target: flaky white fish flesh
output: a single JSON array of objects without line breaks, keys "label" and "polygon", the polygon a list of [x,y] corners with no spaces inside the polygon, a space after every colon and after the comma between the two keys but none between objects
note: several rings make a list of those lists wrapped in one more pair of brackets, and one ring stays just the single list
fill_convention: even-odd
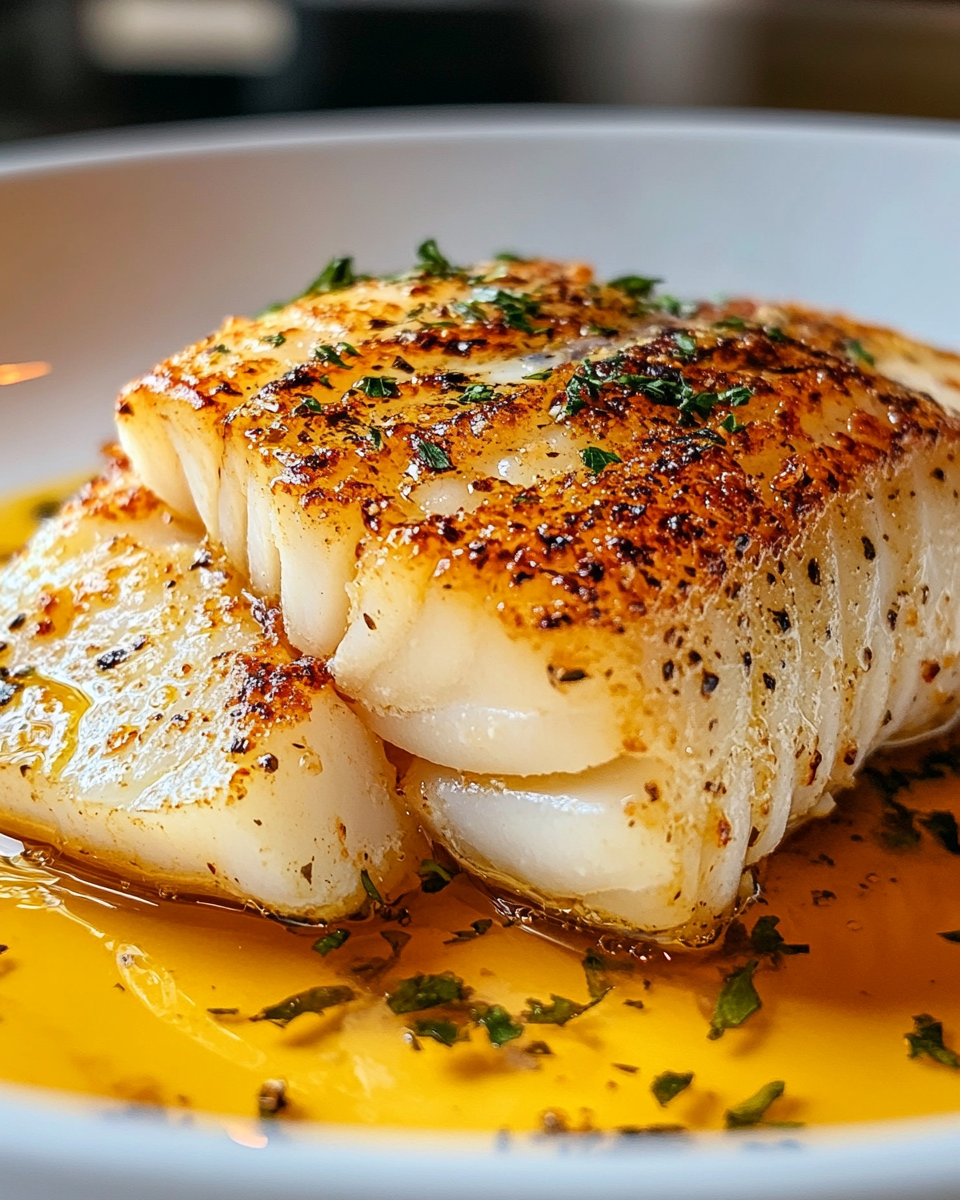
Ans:
[{"label": "flaky white fish flesh", "polygon": [[279,603],[293,644],[330,659],[330,671],[374,731],[416,757],[405,790],[434,835],[477,872],[556,911],[664,937],[707,938],[739,894],[744,869],[775,848],[790,828],[825,810],[875,748],[943,728],[960,704],[960,544],[949,535],[960,514],[960,360],[889,332],[794,307],[738,301],[682,307],[635,278],[599,285],[582,265],[509,261],[458,269],[428,254],[417,271],[389,280],[354,280],[331,269],[304,297],[257,320],[235,319],[125,389],[118,408],[119,432],[142,478],[181,514],[198,517],[259,594]]},{"label": "flaky white fish flesh", "polygon": [[393,771],[379,742],[339,698],[320,662],[294,654],[280,632],[277,614],[251,597],[234,571],[121,467],[115,465],[39,531],[25,549],[0,571],[0,823],[4,833],[43,841],[129,878],[185,894],[207,894],[249,903],[284,917],[328,919],[359,910],[366,896],[361,871],[385,894],[400,887],[419,861],[416,825],[397,802]]}]

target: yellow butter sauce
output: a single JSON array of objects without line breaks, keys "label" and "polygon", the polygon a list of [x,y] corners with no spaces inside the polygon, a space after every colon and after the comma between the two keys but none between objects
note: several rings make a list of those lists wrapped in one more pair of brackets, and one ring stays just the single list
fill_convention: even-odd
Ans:
[{"label": "yellow butter sauce", "polygon": [[[521,1037],[496,1050],[480,1026],[453,1048],[408,1034],[411,1023],[435,1014],[393,1015],[383,998],[400,980],[418,973],[453,972],[472,988],[474,1001],[500,1004],[516,1017],[532,996],[547,1002],[552,993],[583,1003],[590,999],[582,960],[591,943],[584,935],[511,918],[462,874],[437,895],[417,893],[395,901],[410,919],[344,922],[352,937],[324,958],[311,948],[321,931],[286,928],[262,917],[134,891],[35,851],[0,859],[0,1006],[0,1079],[153,1104],[253,1116],[264,1080],[285,1080],[289,1118],[449,1129],[536,1129],[547,1110],[576,1127],[606,1130],[669,1123],[692,1129],[723,1127],[725,1110],[773,1079],[785,1080],[786,1091],[768,1113],[770,1121],[841,1122],[960,1111],[960,1072],[925,1058],[909,1059],[905,1039],[915,1014],[930,1013],[943,1022],[946,1045],[960,1050],[960,945],[938,935],[960,928],[960,861],[915,818],[916,845],[894,848],[877,786],[867,781],[841,799],[835,814],[794,835],[764,867],[762,900],[742,916],[748,930],[762,914],[776,915],[787,943],[809,943],[809,953],[761,961],[754,978],[763,1008],[715,1041],[706,1037],[723,977],[751,956],[733,948],[675,954],[635,947],[631,969],[607,972],[613,988],[597,1005],[565,1025],[528,1025]],[[319,1015],[307,1013],[284,1027],[249,1017],[296,992],[323,984],[348,984],[358,999]],[[914,811],[960,813],[960,781],[948,765],[942,778],[915,782],[894,797]],[[694,1072],[693,1083],[663,1109],[650,1092],[653,1078],[666,1071]],[[482,919],[493,923],[480,937],[444,944]],[[381,931],[410,934],[396,960]],[[900,768],[921,763],[927,746],[897,757]],[[377,957],[386,961],[379,976],[365,969]],[[544,1042],[550,1053],[528,1053],[533,1042]]]}]

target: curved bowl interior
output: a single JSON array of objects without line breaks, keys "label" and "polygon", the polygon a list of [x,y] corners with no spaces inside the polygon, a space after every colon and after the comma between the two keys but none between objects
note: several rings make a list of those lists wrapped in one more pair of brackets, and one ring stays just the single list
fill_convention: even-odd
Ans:
[{"label": "curved bowl interior", "polygon": [[[251,312],[301,289],[332,254],[354,253],[362,269],[376,272],[406,265],[418,241],[433,235],[452,258],[465,261],[502,249],[593,261],[603,275],[637,272],[663,276],[670,291],[683,294],[750,293],[849,310],[949,346],[960,342],[960,133],[946,125],[697,114],[573,112],[297,118],[81,139],[13,148],[0,157],[0,361],[46,360],[50,375],[0,391],[4,490],[91,466],[111,430],[111,396],[129,377],[211,328],[228,312]],[[756,1196],[941,1200],[960,1194],[960,1120],[902,1123],[890,1126],[612,1148],[587,1141],[513,1144],[487,1138],[439,1139],[359,1131],[278,1129],[260,1151],[204,1119],[191,1128],[127,1118],[110,1105],[82,1105],[0,1087],[0,1197],[179,1197],[183,1200],[254,1197],[346,1196],[515,1195],[564,1200],[600,1190],[606,1196],[748,1198]]]}]

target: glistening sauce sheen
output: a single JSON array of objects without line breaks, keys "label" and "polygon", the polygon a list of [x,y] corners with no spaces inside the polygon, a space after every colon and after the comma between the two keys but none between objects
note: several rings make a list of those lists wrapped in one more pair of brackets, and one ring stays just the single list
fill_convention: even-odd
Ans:
[{"label": "glistening sauce sheen", "polygon": [[[264,1080],[284,1079],[288,1104],[283,1117],[434,1128],[525,1131],[548,1124],[610,1131],[667,1124],[691,1129],[723,1127],[725,1111],[773,1080],[785,1081],[785,1093],[767,1112],[769,1122],[838,1122],[960,1111],[960,1071],[925,1057],[909,1058],[904,1035],[921,1012],[943,1021],[945,1045],[960,1048],[960,944],[939,935],[960,929],[960,854],[924,825],[924,813],[960,813],[960,740],[907,750],[876,765],[887,774],[843,796],[834,815],[796,834],[764,867],[762,899],[742,916],[748,932],[763,915],[775,915],[787,944],[809,944],[809,953],[775,957],[732,943],[704,952],[675,954],[605,945],[607,995],[567,1025],[527,1024],[522,1036],[497,1049],[463,1007],[450,1015],[469,1029],[469,1040],[450,1047],[408,1033],[414,1022],[438,1015],[437,1010],[395,1016],[383,999],[402,979],[451,970],[474,990],[470,1001],[501,1005],[516,1019],[532,996],[548,1003],[551,993],[585,1004],[590,998],[582,961],[592,941],[544,922],[515,920],[462,874],[440,892],[392,899],[410,913],[403,925],[378,915],[343,924],[352,937],[324,958],[311,948],[323,930],[289,930],[264,918],[203,904],[135,893],[113,880],[91,877],[41,851],[0,860],[0,1039],[0,1078],[174,1108],[254,1116]],[[706,1036],[724,976],[759,956],[754,982],[763,1007],[713,1041]],[[358,999],[320,1014],[305,1013],[284,1028],[248,1017],[292,994],[324,984],[350,986]],[[4,547],[26,536],[35,504],[22,498],[0,512]],[[694,1072],[693,1082],[664,1108],[651,1094],[651,1082],[663,1071]],[[382,931],[411,935],[394,960]],[[448,945],[455,932],[489,920],[485,933]],[[889,774],[892,768],[941,777],[910,781]],[[376,958],[387,960],[379,975],[368,968]]]}]

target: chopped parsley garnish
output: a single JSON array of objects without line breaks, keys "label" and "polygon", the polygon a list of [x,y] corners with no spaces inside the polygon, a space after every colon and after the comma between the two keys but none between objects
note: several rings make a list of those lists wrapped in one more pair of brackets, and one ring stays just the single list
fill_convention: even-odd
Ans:
[{"label": "chopped parsley garnish", "polygon": [[396,1015],[420,1011],[465,999],[464,981],[448,971],[437,975],[417,975],[401,982],[393,992],[387,996],[387,1005]]},{"label": "chopped parsley garnish", "polygon": [[344,362],[341,354],[345,351],[339,346],[335,347],[329,344],[319,344],[314,348],[312,357],[316,360],[324,363],[328,365],[346,369],[349,365]]},{"label": "chopped parsley garnish", "polygon": [[478,1005],[471,1010],[471,1015],[475,1021],[486,1029],[491,1043],[498,1048],[510,1041],[520,1037],[523,1032],[523,1025],[513,1020],[509,1013],[501,1005]]},{"label": "chopped parsley garnish", "polygon": [[285,334],[277,332],[277,333],[263,336],[260,340],[275,347],[278,347],[284,344],[287,340]]},{"label": "chopped parsley garnish", "polygon": [[416,369],[406,360],[400,356],[396,356],[393,361],[392,365],[394,369],[399,370],[407,374],[414,374]]},{"label": "chopped parsley garnish", "polygon": [[513,293],[493,287],[485,286],[474,288],[474,299],[482,303],[489,303],[499,308],[504,322],[507,326],[532,334],[538,331],[531,325],[531,319],[540,316],[540,305],[534,296],[523,293]]},{"label": "chopped parsley garnish", "polygon": [[353,266],[353,256],[333,257],[318,277],[311,283],[303,294],[305,296],[328,293],[346,289],[359,280],[366,277],[354,275]]},{"label": "chopped parsley garnish", "polygon": [[355,386],[369,397],[374,399],[395,398],[401,394],[394,378],[387,376],[366,376],[358,380]]},{"label": "chopped parsley garnish", "polygon": [[379,451],[382,447],[383,443],[383,435],[381,430],[374,426],[369,426],[363,435],[367,441],[371,443],[374,449]]},{"label": "chopped parsley garnish", "polygon": [[445,278],[458,273],[460,269],[454,266],[450,262],[440,251],[435,239],[431,238],[422,242],[417,249],[417,269],[419,274],[441,278]]},{"label": "chopped parsley garnish", "polygon": [[493,387],[487,384],[473,384],[466,388],[457,398],[458,403],[462,404],[481,403],[489,402],[494,399],[495,393]]},{"label": "chopped parsley garnish", "polygon": [[546,369],[531,373],[522,377],[524,380],[535,381],[541,381],[549,379],[553,373],[553,368],[544,368]]},{"label": "chopped parsley garnish", "polygon": [[417,453],[422,462],[430,469],[436,471],[448,470],[452,467],[452,463],[443,447],[428,441],[420,441],[417,445]]},{"label": "chopped parsley garnish", "polygon": [[960,944],[960,929],[938,933],[938,936],[950,942]]},{"label": "chopped parsley garnish", "polygon": [[727,432],[733,434],[744,431],[747,427],[745,424],[738,422],[734,414],[730,412],[721,422],[721,427]]},{"label": "chopped parsley garnish", "polygon": [[564,394],[565,398],[563,404],[552,413],[558,421],[577,414],[592,400],[596,399],[599,394],[599,389],[592,379],[585,375],[575,374],[567,383]]},{"label": "chopped parsley garnish", "polygon": [[450,306],[451,310],[458,316],[462,317],[468,323],[482,323],[486,321],[487,317],[482,308],[477,302],[455,301]]},{"label": "chopped parsley garnish", "polygon": [[324,406],[320,401],[313,397],[305,397],[301,403],[300,407],[314,414],[322,414],[324,411]]},{"label": "chopped parsley garnish", "polygon": [[[219,343],[209,348],[209,353],[226,354],[231,352],[227,346],[221,343]],[[280,305],[275,307],[281,307]]]},{"label": "chopped parsley garnish", "polygon": [[696,352],[697,344],[695,338],[688,334],[680,332],[673,333],[673,340],[680,354],[685,357],[692,357]]},{"label": "chopped parsley garnish", "polygon": [[526,261],[522,256],[512,252],[503,251],[493,255],[494,261],[503,262],[511,262],[520,263]]},{"label": "chopped parsley garnish", "polygon": [[730,315],[713,323],[714,328],[727,328],[739,330],[744,330],[748,327],[746,321],[741,317],[734,315]]},{"label": "chopped parsley garnish", "polygon": [[652,293],[656,285],[663,282],[662,278],[650,277],[645,277],[637,275],[626,275],[609,281],[609,286],[623,292],[633,299],[647,299]]},{"label": "chopped parsley garnish", "polygon": [[453,1046],[457,1041],[466,1040],[469,1036],[467,1029],[458,1025],[452,1021],[443,1019],[423,1019],[412,1023],[411,1030],[416,1037],[432,1039],[448,1047]]},{"label": "chopped parsley garnish", "polygon": [[312,949],[325,958],[331,952],[341,947],[351,936],[349,929],[337,928],[326,934],[313,944]]},{"label": "chopped parsley garnish", "polygon": [[459,873],[458,868],[453,866],[447,867],[433,860],[423,860],[418,871],[422,892],[430,894],[439,892],[451,882],[455,874]]},{"label": "chopped parsley garnish", "polygon": [[376,886],[373,882],[367,870],[363,869],[360,873],[361,882],[364,890],[369,898],[375,903],[380,905],[384,905],[384,899]]},{"label": "chopped parsley garnish", "polygon": [[865,349],[860,341],[853,339],[848,339],[845,344],[846,351],[851,358],[861,363],[871,367],[875,366],[875,357]]},{"label": "chopped parsley garnish", "polygon": [[553,1024],[561,1026],[596,1005],[602,997],[594,998],[589,1004],[581,1005],[571,1000],[551,993],[551,1004],[546,1004],[534,998],[527,998],[528,1009],[522,1014],[527,1023]]},{"label": "chopped parsley garnish", "polygon": [[753,950],[759,955],[793,955],[809,953],[809,944],[791,944],[787,943],[776,927],[780,922],[780,918],[772,915],[764,915],[757,920],[750,934],[750,939]]},{"label": "chopped parsley garnish", "polygon": [[764,332],[770,340],[778,343],[786,341],[786,336],[781,328],[777,326],[764,326]]},{"label": "chopped parsley garnish", "polygon": [[632,963],[619,962],[607,957],[591,947],[587,952],[581,963],[585,973],[589,994],[593,1000],[598,1001],[611,990],[612,986],[607,977],[607,971],[632,971]]},{"label": "chopped parsley garnish", "polygon": [[323,1013],[328,1008],[344,1004],[354,999],[355,995],[351,988],[341,985],[314,987],[293,995],[274,1005],[266,1007],[249,1019],[253,1021],[267,1020],[284,1026],[305,1012]]},{"label": "chopped parsley garnish", "polygon": [[[896,850],[911,849],[919,844],[921,836],[914,823],[915,812],[889,795],[882,796],[883,812],[881,819],[880,839],[889,849]],[[867,767],[867,773],[873,780],[875,773]]]},{"label": "chopped parsley garnish", "polygon": [[960,831],[955,817],[950,811],[934,811],[918,817],[920,823],[940,844],[948,852],[955,855],[960,855]]},{"label": "chopped parsley garnish", "polygon": [[656,1076],[651,1085],[651,1091],[661,1107],[665,1107],[673,1099],[690,1085],[694,1077],[692,1072],[679,1073],[668,1070]]},{"label": "chopped parsley garnish", "polygon": [[654,403],[677,408],[681,424],[692,424],[695,416],[708,417],[716,406],[740,407],[748,403],[754,391],[746,386],[735,386],[720,392],[698,392],[682,377],[655,377],[627,374],[619,377],[615,380],[637,390]]},{"label": "chopped parsley garnish", "polygon": [[615,453],[595,446],[589,446],[580,451],[580,456],[586,468],[597,476],[609,465],[622,463],[622,459]]},{"label": "chopped parsley garnish", "polygon": [[942,1023],[927,1013],[913,1016],[914,1031],[904,1035],[909,1045],[909,1057],[913,1058],[925,1055],[946,1066],[960,1070],[960,1056],[955,1052],[944,1045]]},{"label": "chopped parsley garnish", "polygon": [[757,1093],[725,1112],[725,1124],[728,1129],[746,1128],[759,1124],[774,1101],[783,1095],[785,1088],[785,1081],[775,1080],[761,1087]]},{"label": "chopped parsley garnish", "polygon": [[734,970],[726,976],[716,1003],[708,1037],[712,1040],[720,1038],[727,1029],[739,1027],[761,1007],[761,1001],[753,982],[753,977],[758,965],[758,960],[751,960],[743,966]]},{"label": "chopped parsley garnish", "polygon": [[449,945],[458,944],[475,940],[477,938],[486,934],[493,924],[492,919],[484,918],[471,923],[470,929],[454,931],[454,937],[444,942],[445,945]]}]

